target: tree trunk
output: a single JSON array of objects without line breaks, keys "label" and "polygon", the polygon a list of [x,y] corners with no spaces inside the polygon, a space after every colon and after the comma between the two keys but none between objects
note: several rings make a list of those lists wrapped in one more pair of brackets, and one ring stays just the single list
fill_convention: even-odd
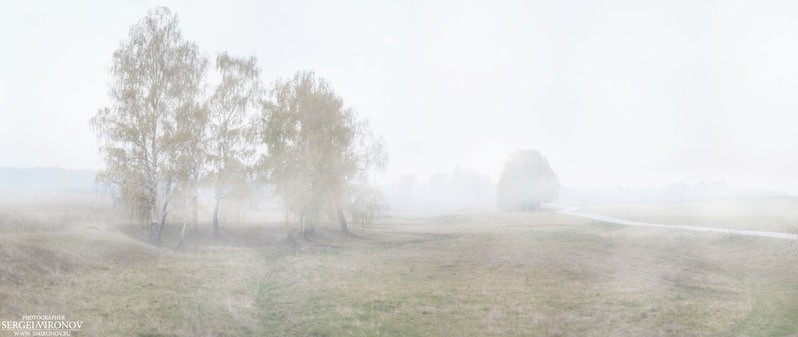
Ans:
[{"label": "tree trunk", "polygon": [[157,243],[157,229],[158,225],[157,216],[157,207],[155,201],[151,201],[150,205],[150,209],[149,222],[150,222],[149,231],[148,236],[149,234],[148,240],[153,244]]},{"label": "tree trunk", "polygon": [[314,230],[313,215],[312,211],[305,209],[301,214],[300,226],[301,232],[304,238],[308,239],[311,234],[313,234]]},{"label": "tree trunk", "polygon": [[219,222],[218,215],[221,198],[217,198],[213,215],[213,227],[214,235],[218,237],[219,235],[220,237]]},{"label": "tree trunk", "polygon": [[192,200],[191,205],[193,213],[192,222],[193,229],[196,231],[198,228],[198,193],[199,192],[195,191],[193,197],[192,195]]},{"label": "tree trunk", "polygon": [[181,235],[179,243],[177,247],[178,250],[182,249],[183,245],[184,247],[185,239],[185,234],[187,226],[187,222],[185,221],[184,220],[181,231]]},{"label": "tree trunk", "polygon": [[304,208],[300,214],[300,222],[299,220],[300,228],[299,226],[300,233],[303,237],[303,238],[307,239],[306,222],[306,210],[305,212]]},{"label": "tree trunk", "polygon": [[189,222],[188,215],[191,210],[191,205],[192,199],[184,199],[183,202],[181,216],[180,218],[182,223],[179,242],[176,248],[177,250],[181,250],[184,246],[185,242],[186,235],[185,235],[187,227]]},{"label": "tree trunk", "polygon": [[291,221],[290,214],[290,210],[286,201],[284,201],[284,219],[285,227],[287,234],[287,239],[290,243],[294,241],[294,225]]},{"label": "tree trunk", "polygon": [[164,203],[160,224],[156,238],[156,243],[159,243],[163,233],[163,229],[164,229],[167,216],[167,211],[169,202],[168,201]]},{"label": "tree trunk", "polygon": [[338,211],[339,222],[340,222],[341,227],[341,231],[344,233],[349,233],[345,216],[343,211],[341,207],[338,207],[337,211]]}]

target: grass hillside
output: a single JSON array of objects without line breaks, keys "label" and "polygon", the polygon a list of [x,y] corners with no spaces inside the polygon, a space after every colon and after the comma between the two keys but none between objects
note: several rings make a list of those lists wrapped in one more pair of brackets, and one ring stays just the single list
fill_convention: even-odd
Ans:
[{"label": "grass hillside", "polygon": [[206,223],[192,230],[187,250],[173,250],[178,233],[176,226],[168,226],[163,247],[155,248],[136,239],[143,229],[111,211],[107,203],[51,207],[17,205],[0,207],[0,260],[0,320],[13,320],[24,314],[60,314],[85,322],[80,336],[613,336],[796,336],[798,321],[798,243],[792,241],[611,225],[549,212],[462,214],[427,216],[397,216],[380,219],[376,225],[345,236],[325,227],[308,241],[286,242],[280,222],[223,224],[222,239],[214,240]]}]

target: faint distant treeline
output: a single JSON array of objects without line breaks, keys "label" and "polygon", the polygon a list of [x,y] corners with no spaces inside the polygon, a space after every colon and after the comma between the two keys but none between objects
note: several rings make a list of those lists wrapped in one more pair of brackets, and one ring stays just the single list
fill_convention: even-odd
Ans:
[{"label": "faint distant treeline", "polygon": [[677,201],[759,197],[775,197],[784,196],[788,194],[761,188],[749,188],[731,185],[718,181],[708,183],[701,181],[695,184],[689,184],[681,182],[658,186],[630,187],[618,186],[603,188],[592,188],[562,187],[560,194],[559,202],[568,204],[603,203],[645,201]]},{"label": "faint distant treeline", "polygon": [[96,172],[91,170],[80,170],[51,167],[37,167],[35,168],[0,168],[0,189],[14,189],[37,190],[72,192],[92,192],[96,190],[95,176]]},{"label": "faint distant treeline", "polygon": [[383,187],[388,205],[395,211],[427,212],[484,210],[496,207],[504,211],[524,211],[540,209],[541,203],[557,200],[559,188],[559,180],[545,157],[537,150],[528,149],[515,152],[506,161],[498,183],[494,184],[489,177],[465,169],[455,168],[451,174],[435,173],[426,181],[421,183],[415,175],[404,175],[398,181]]},{"label": "faint distant treeline", "polygon": [[421,180],[416,176],[411,174],[403,175],[396,181],[382,187],[385,196],[385,200],[391,211],[404,212],[419,212],[452,211],[476,207],[494,207],[496,199],[496,192],[495,185],[488,176],[477,173],[467,169],[455,168],[450,174],[441,172],[435,173],[427,179]]}]

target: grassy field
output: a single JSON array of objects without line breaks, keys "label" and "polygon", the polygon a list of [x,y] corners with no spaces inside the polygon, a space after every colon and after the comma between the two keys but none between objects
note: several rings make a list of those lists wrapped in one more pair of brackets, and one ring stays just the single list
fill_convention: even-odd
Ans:
[{"label": "grassy field", "polygon": [[792,233],[798,233],[798,198],[780,197],[771,198],[688,201],[615,204],[592,206],[579,210],[586,213],[598,214],[632,220],[663,224],[690,225],[726,228],[768,231]]},{"label": "grassy field", "polygon": [[192,232],[187,250],[174,251],[178,228],[170,226],[161,249],[139,241],[143,229],[111,211],[106,202],[85,202],[7,205],[0,207],[0,320],[18,320],[24,314],[66,315],[67,319],[84,320],[81,336],[582,336],[796,336],[798,332],[798,242],[782,240],[622,226],[591,221],[546,211],[508,214],[490,212],[434,215],[393,216],[380,219],[376,225],[345,235],[323,227],[311,240],[286,243],[280,222],[223,224],[223,238],[213,240],[207,223]]}]

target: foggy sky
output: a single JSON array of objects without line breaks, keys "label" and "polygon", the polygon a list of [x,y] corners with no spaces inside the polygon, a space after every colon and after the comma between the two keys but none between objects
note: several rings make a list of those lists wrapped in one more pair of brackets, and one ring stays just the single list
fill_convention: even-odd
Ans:
[{"label": "foggy sky", "polygon": [[381,179],[388,181],[410,172],[423,180],[435,172],[450,172],[456,165],[498,178],[505,158],[517,149],[534,148],[546,155],[565,186],[639,185],[719,180],[798,193],[798,137],[795,132],[798,108],[798,2],[786,1],[549,1],[300,1],[283,2],[239,1],[134,1],[112,2],[59,1],[47,2],[7,1],[0,4],[0,166],[54,166],[95,169],[101,167],[95,138],[87,124],[97,109],[109,103],[106,93],[112,54],[131,27],[152,7],[165,4],[178,14],[185,39],[196,41],[212,60],[220,50],[243,56],[257,55],[265,83],[310,68],[329,81],[347,103],[369,119],[376,133],[384,136],[391,160]]}]

